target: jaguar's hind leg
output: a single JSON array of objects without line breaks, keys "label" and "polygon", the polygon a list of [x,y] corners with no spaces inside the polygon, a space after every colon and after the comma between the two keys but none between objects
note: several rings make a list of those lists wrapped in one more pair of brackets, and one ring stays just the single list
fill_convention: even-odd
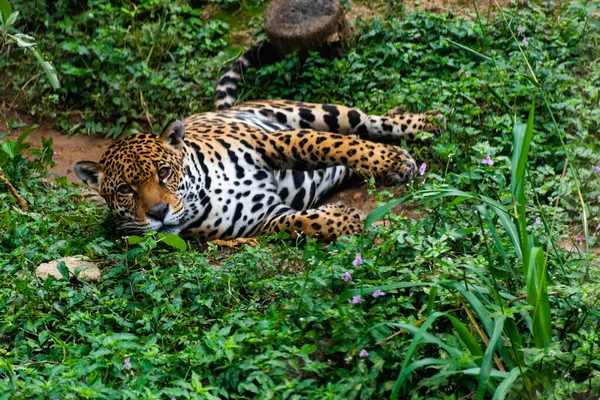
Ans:
[{"label": "jaguar's hind leg", "polygon": [[362,232],[365,216],[361,211],[353,208],[349,208],[340,203],[328,204],[315,209],[311,209],[298,212],[291,209],[286,213],[273,218],[265,223],[262,227],[260,231],[270,234],[275,234],[281,232],[289,232],[293,238],[303,234],[326,242],[333,241],[341,236],[352,235],[358,235]]},{"label": "jaguar's hind leg", "polygon": [[268,100],[247,102],[233,108],[233,110],[253,113],[261,118],[267,118],[279,124],[285,125],[292,129],[311,129],[315,131],[354,135],[364,139],[381,142],[396,142],[403,138],[412,140],[420,132],[430,132],[438,135],[446,129],[446,119],[439,111],[433,110],[422,113],[411,113],[401,108],[395,108],[389,111],[382,116],[369,115],[357,109],[341,105],[304,103],[285,100]]}]

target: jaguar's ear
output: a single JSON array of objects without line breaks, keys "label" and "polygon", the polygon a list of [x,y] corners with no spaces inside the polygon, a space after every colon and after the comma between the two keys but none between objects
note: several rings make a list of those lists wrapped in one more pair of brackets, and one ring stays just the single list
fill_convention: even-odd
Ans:
[{"label": "jaguar's ear", "polygon": [[182,148],[184,144],[183,140],[185,135],[185,130],[183,122],[179,120],[171,121],[163,131],[160,136],[164,143],[169,146],[176,150],[178,150]]},{"label": "jaguar's ear", "polygon": [[100,182],[103,175],[101,167],[98,163],[89,161],[79,161],[75,166],[75,172],[80,179],[93,190],[100,192]]}]

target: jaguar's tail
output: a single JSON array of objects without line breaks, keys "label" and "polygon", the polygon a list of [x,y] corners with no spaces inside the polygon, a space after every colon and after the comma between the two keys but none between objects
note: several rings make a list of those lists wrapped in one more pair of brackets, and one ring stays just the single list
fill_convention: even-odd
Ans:
[{"label": "jaguar's tail", "polygon": [[275,47],[268,42],[261,42],[260,44],[248,50],[228,67],[224,74],[219,79],[214,94],[214,109],[218,111],[224,110],[230,108],[234,103],[236,99],[238,84],[247,68],[272,64],[281,59]]}]

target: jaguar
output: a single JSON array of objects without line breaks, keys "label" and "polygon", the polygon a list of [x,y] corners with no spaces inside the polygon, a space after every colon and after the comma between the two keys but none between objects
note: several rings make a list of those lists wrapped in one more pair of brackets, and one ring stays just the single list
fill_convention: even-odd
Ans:
[{"label": "jaguar", "polygon": [[305,235],[330,242],[344,235],[360,235],[365,217],[363,213],[340,203],[320,205],[335,188],[356,174],[372,176],[385,185],[401,185],[411,180],[415,173],[416,163],[406,150],[394,144],[403,139],[411,140],[420,132],[442,133],[446,125],[445,117],[436,110],[414,114],[402,108],[394,108],[381,116],[369,115],[357,109],[340,105],[307,103],[287,100],[252,101],[234,105],[239,83],[248,68],[268,61],[268,47],[258,46],[247,51],[229,66],[217,83],[214,98],[215,110],[170,122],[160,135],[136,134],[114,142],[104,153],[99,162],[81,161],[76,164],[75,172],[82,181],[102,196],[117,221],[118,228],[128,233],[154,231],[210,240],[252,237],[259,233],[272,234],[284,231],[292,236]]}]

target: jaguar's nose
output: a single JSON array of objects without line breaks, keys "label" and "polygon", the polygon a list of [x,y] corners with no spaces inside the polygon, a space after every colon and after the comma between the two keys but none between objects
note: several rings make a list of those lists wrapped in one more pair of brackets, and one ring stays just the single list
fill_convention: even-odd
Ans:
[{"label": "jaguar's nose", "polygon": [[146,214],[150,217],[161,222],[163,222],[167,213],[169,208],[168,204],[163,202],[159,202],[153,206],[148,210]]}]

